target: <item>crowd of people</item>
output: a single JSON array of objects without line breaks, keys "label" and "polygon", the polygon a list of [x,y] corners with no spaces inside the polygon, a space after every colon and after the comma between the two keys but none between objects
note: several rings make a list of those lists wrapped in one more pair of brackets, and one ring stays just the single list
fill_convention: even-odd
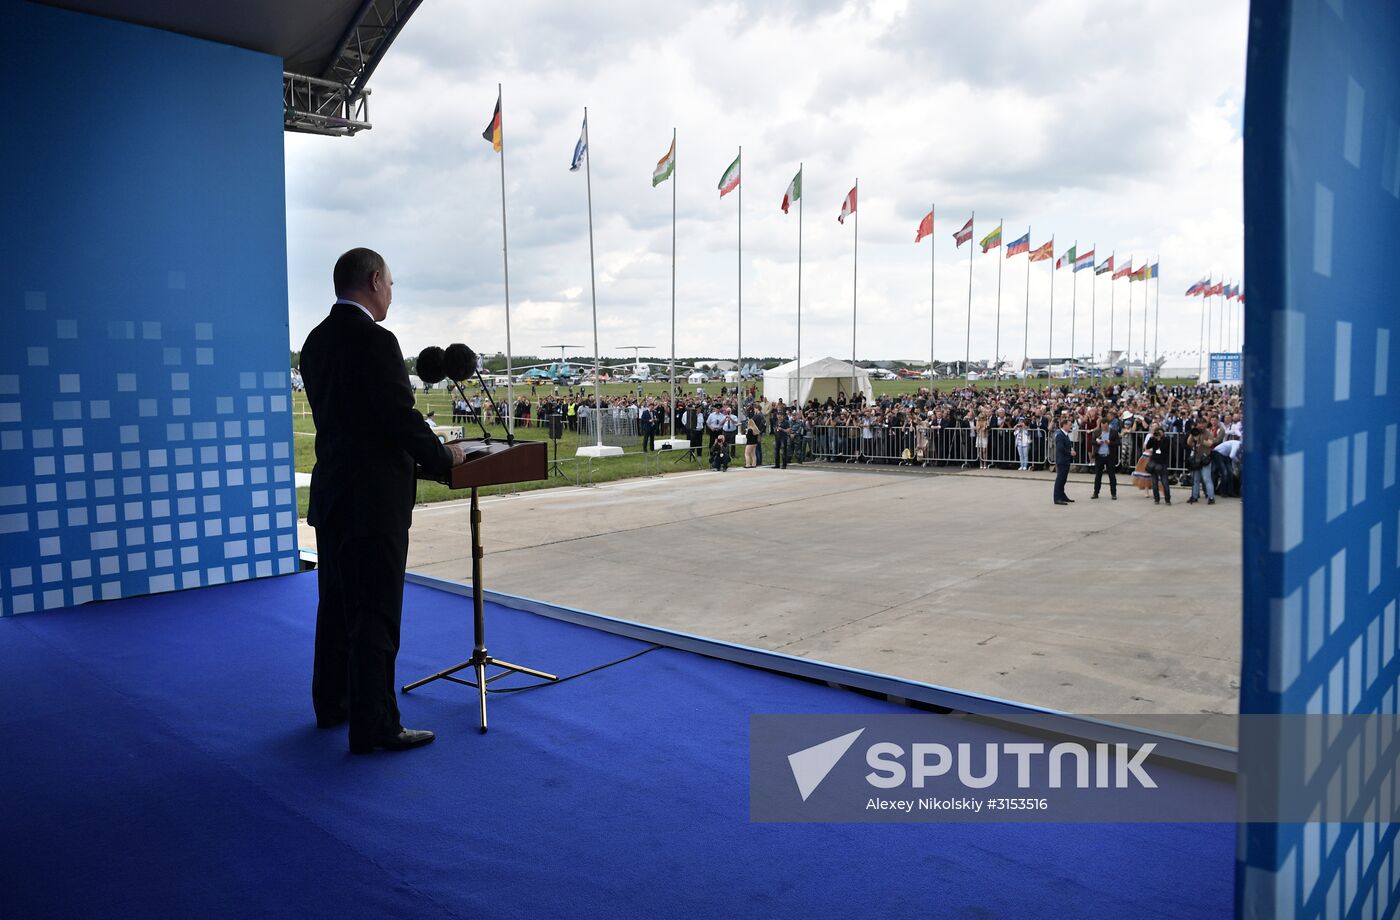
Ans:
[{"label": "crowd of people", "polygon": [[[1137,473],[1136,480],[1154,480],[1136,467],[1150,445],[1159,486],[1194,484],[1192,502],[1202,494],[1212,504],[1217,494],[1238,495],[1243,401],[1238,387],[1114,383],[1110,385],[922,388],[915,393],[814,399],[799,407],[763,399],[756,387],[722,388],[718,395],[678,395],[672,420],[666,396],[612,395],[601,399],[601,412],[611,419],[612,430],[640,438],[643,451],[653,450],[656,436],[684,439],[694,457],[708,459],[713,469],[726,469],[741,453],[745,468],[763,464],[765,442],[774,455],[768,459],[776,467],[809,461],[1019,470],[1047,469],[1054,464],[1055,436],[1067,419],[1072,467],[1109,481],[1111,494],[1117,495],[1117,475]],[[518,395],[513,408],[517,426],[556,424],[558,431],[591,431],[591,419],[599,410],[590,391]],[[482,413],[482,397],[454,401],[454,422],[471,422]],[[487,404],[488,422],[507,411],[503,400],[497,407]]]}]

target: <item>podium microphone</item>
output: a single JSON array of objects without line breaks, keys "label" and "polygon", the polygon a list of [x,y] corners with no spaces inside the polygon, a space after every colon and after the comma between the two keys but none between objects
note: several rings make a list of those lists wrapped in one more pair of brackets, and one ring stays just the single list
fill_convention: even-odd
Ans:
[{"label": "podium microphone", "polygon": [[[464,380],[474,375],[490,400],[493,407],[498,405],[495,394],[482,376],[477,354],[465,344],[453,343],[444,351],[444,370],[447,376],[454,380]],[[503,422],[507,444],[514,444],[514,437],[510,425]],[[513,407],[507,407],[507,413],[513,411]]]},{"label": "podium microphone", "polygon": [[416,364],[416,375],[427,385],[433,385],[443,380],[446,375],[445,370],[445,353],[442,348],[435,346],[430,346],[423,349],[419,354]]},{"label": "podium microphone", "polygon": [[[465,401],[466,395],[459,381],[467,376],[458,377],[450,372],[462,369],[463,357],[458,349],[465,350],[470,357],[470,364],[475,365],[475,356],[464,346],[453,346],[446,350],[437,346],[426,347],[419,354],[416,364],[416,373],[426,386],[430,386],[448,378],[461,397]],[[488,444],[491,438],[479,416],[477,420],[485,440]]]},{"label": "podium microphone", "polygon": [[454,343],[446,348],[444,353],[443,367],[445,375],[452,380],[459,382],[471,378],[476,372],[478,368],[478,359],[476,353],[463,343]]}]

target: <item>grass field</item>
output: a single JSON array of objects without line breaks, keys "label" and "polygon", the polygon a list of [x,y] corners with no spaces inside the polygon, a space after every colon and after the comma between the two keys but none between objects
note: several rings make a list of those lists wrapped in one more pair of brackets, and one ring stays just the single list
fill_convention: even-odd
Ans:
[{"label": "grass field", "polygon": [[[707,457],[697,462],[678,458],[669,452],[642,453],[639,448],[629,448],[622,456],[589,461],[574,458],[580,441],[575,434],[565,431],[557,446],[558,463],[551,466],[556,472],[544,481],[481,489],[483,495],[507,491],[521,491],[568,485],[582,485],[636,477],[686,471],[704,467]],[[315,425],[304,393],[293,393],[293,410],[296,471],[310,473],[315,463],[314,446]],[[416,405],[425,416],[431,409],[440,424],[451,423],[451,398],[447,392],[418,393]],[[912,380],[873,381],[876,396],[916,393],[928,381]],[[459,498],[463,495],[437,483],[421,482],[419,486],[419,502],[434,502]],[[637,384],[607,383],[601,387],[604,396],[637,395]],[[547,440],[547,430],[539,427],[517,427],[517,440]],[[665,383],[642,384],[643,395],[667,398],[670,386]],[[298,489],[298,515],[305,518],[310,489],[303,487]],[[774,438],[767,434],[764,439],[764,457],[771,463]],[[677,384],[677,399],[695,393],[696,386]],[[992,381],[981,381],[973,384],[976,388],[995,389],[998,385]],[[712,396],[719,392],[720,383],[709,383],[703,389]],[[961,381],[938,381],[941,390],[962,385]],[[1045,387],[1052,381],[1034,380],[1028,383],[1034,387]],[[540,386],[537,394],[542,397],[552,392],[552,388]],[[592,389],[575,388],[575,392],[591,396]],[[658,432],[658,438],[669,437],[664,425]],[[473,429],[465,428],[463,434],[473,438]],[[1192,382],[1171,380],[1162,383],[1172,384]],[[492,431],[493,437],[501,434],[497,425]],[[516,391],[529,392],[528,384]],[[503,388],[496,394],[503,399],[505,394]]]}]

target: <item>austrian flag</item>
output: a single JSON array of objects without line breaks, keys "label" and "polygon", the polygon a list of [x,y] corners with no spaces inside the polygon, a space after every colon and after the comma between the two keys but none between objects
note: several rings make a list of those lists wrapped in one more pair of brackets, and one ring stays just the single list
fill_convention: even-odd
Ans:
[{"label": "austrian flag", "polygon": [[840,213],[838,217],[838,222],[844,224],[845,217],[856,212],[857,207],[856,203],[857,195],[857,188],[853,187],[844,200]]}]

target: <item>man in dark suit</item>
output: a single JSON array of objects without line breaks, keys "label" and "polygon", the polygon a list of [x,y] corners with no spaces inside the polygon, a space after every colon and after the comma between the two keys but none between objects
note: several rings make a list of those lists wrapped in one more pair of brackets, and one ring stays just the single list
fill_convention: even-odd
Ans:
[{"label": "man in dark suit", "polygon": [[1067,412],[1061,417],[1060,426],[1055,436],[1055,449],[1056,477],[1054,485],[1054,501],[1056,505],[1066,505],[1075,501],[1067,497],[1065,488],[1072,458],[1072,444],[1070,436],[1071,421]]},{"label": "man in dark suit", "polygon": [[639,430],[642,441],[642,448],[644,452],[654,451],[655,435],[655,420],[653,412],[650,406],[642,405],[638,420]]},{"label": "man in dark suit", "polygon": [[462,459],[460,447],[442,445],[417,411],[397,338],[382,326],[392,299],[392,274],[381,256],[363,247],[342,254],[333,271],[337,300],[330,313],[309,335],[302,350],[301,368],[317,431],[308,520],[317,532],[319,598],[312,691],[318,726],[333,727],[348,721],[351,753],[406,749],[432,741],[433,733],[402,728],[393,677],[399,642],[404,575],[415,488],[415,462],[436,475]]}]

